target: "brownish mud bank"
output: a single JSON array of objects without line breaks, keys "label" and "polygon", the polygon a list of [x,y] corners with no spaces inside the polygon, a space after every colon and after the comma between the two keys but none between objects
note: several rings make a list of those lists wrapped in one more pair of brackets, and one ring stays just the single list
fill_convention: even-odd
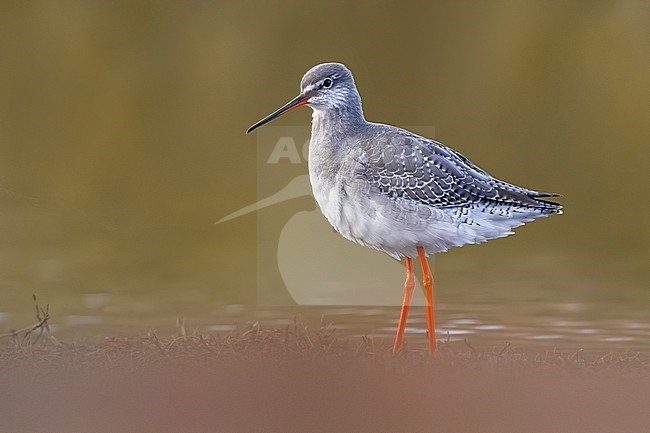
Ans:
[{"label": "brownish mud bank", "polygon": [[60,342],[45,335],[38,341],[10,337],[0,345],[0,432],[527,432],[644,432],[650,429],[650,360],[640,353],[598,353],[543,351],[508,346],[476,348],[464,343],[442,343],[438,355],[428,356],[424,346],[407,348],[397,356],[390,353],[391,342],[386,339],[336,337],[336,332],[330,328],[313,333],[297,326],[280,329],[254,329],[234,335],[197,335],[162,338],[155,336],[109,338],[90,344]]}]

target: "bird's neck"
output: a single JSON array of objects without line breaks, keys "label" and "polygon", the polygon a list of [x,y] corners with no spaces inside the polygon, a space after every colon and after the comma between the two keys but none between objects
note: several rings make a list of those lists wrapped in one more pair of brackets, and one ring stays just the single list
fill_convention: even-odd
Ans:
[{"label": "bird's neck", "polygon": [[354,139],[365,120],[362,114],[354,116],[331,108],[324,109],[314,108],[312,119],[312,126],[309,150],[309,166],[310,178],[314,191],[321,189],[329,190],[333,186],[332,182],[336,179],[344,158],[349,152],[354,143]]},{"label": "bird's neck", "polygon": [[314,108],[312,119],[312,136],[330,137],[345,136],[350,135],[351,132],[356,130],[361,126],[367,123],[364,117],[361,105],[359,100],[359,104],[348,104],[340,106],[323,108]]}]

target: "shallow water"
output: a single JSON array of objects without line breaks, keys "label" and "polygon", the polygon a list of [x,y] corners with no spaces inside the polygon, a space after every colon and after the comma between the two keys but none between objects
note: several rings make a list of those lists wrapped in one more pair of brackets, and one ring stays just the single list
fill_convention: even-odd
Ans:
[{"label": "shallow water", "polygon": [[[577,303],[561,304],[537,304],[532,305],[438,304],[436,308],[437,322],[436,334],[439,341],[468,344],[475,348],[484,350],[507,344],[531,350],[553,349],[573,351],[579,350],[603,352],[632,350],[648,353],[650,349],[650,327],[645,310],[624,318],[603,318],[598,316],[598,306]],[[236,304],[220,306],[210,317],[201,315],[157,317],[148,314],[126,317],[103,314],[110,306],[110,296],[95,293],[92,298],[103,297],[107,304],[88,306],[77,313],[62,316],[53,311],[50,323],[51,333],[61,339],[81,339],[90,342],[107,336],[124,335],[143,335],[152,330],[163,335],[180,334],[178,319],[182,319],[187,332],[230,334],[241,332],[259,326],[263,328],[291,328],[297,324],[311,331],[327,328],[335,330],[335,334],[343,338],[364,336],[393,340],[400,309],[392,307],[321,307],[265,308]],[[418,347],[426,344],[426,319],[422,308],[412,307],[405,332],[407,344]],[[0,312],[0,327],[15,329],[19,323],[27,324],[31,321],[27,314],[13,314]]]}]

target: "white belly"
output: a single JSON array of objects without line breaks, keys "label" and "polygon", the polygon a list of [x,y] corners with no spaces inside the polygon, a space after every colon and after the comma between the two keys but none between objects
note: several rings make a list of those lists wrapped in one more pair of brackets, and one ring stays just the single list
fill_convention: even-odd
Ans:
[{"label": "white belly", "polygon": [[377,193],[373,193],[369,187],[363,184],[363,180],[341,181],[319,178],[310,172],[310,177],[314,196],[322,212],[333,227],[344,237],[359,244],[382,251],[396,258],[417,256],[417,246],[422,246],[427,254],[444,252],[452,247],[483,242],[488,240],[513,234],[512,229],[542,215],[538,213],[531,214],[531,209],[508,209],[507,213],[487,213],[484,205],[464,207],[434,208],[406,199],[393,199]]}]

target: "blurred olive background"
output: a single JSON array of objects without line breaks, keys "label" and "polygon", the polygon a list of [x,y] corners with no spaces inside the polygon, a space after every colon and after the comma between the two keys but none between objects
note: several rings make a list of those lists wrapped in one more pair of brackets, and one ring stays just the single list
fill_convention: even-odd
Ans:
[{"label": "blurred olive background", "polygon": [[[650,293],[650,243],[648,185],[650,129],[650,3],[642,1],[543,1],[321,2],[218,2],[39,1],[0,3],[0,297],[1,328],[18,327],[17,314],[31,314],[31,292],[52,305],[57,315],[84,316],[95,300],[102,313],[123,324],[138,317],[208,316],[218,314],[222,306],[255,302],[255,214],[216,227],[217,219],[256,201],[256,137],[243,135],[248,126],[295,95],[303,72],[323,61],[341,61],[354,71],[368,119],[400,125],[434,125],[437,139],[456,149],[498,178],[533,188],[561,193],[566,214],[519,229],[517,236],[483,246],[458,249],[436,259],[439,304],[481,302],[487,307],[513,300],[571,305],[590,303],[606,317],[647,316]],[[303,109],[276,121],[284,125],[308,125],[311,110]],[[311,201],[301,199],[286,213],[314,206]]]}]

